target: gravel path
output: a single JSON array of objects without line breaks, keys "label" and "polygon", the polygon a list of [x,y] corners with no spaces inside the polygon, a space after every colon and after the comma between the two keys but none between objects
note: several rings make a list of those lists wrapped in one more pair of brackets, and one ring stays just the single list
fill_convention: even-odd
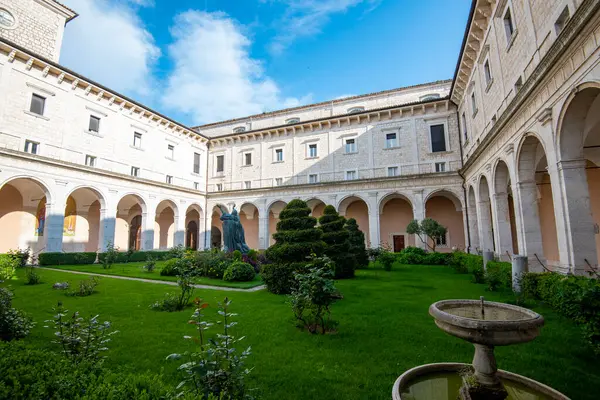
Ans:
[{"label": "gravel path", "polygon": [[[167,281],[147,279],[114,275],[110,275],[93,273],[60,269],[42,267],[41,269],[76,274],[87,275],[110,278],[142,282],[177,286],[177,283],[172,281]],[[261,290],[265,288],[265,285],[262,285],[251,288],[246,289],[240,288],[224,287],[218,286],[195,284],[194,287],[200,289],[207,289],[228,291],[245,292],[253,292]]]}]

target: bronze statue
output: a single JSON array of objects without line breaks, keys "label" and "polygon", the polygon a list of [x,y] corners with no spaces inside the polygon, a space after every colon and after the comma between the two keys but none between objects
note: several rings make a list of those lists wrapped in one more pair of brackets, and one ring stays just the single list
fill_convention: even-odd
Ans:
[{"label": "bronze statue", "polygon": [[245,241],[245,233],[234,204],[232,214],[228,213],[226,209],[220,205],[218,205],[222,213],[220,219],[223,224],[223,236],[224,246],[223,250],[226,252],[231,252],[238,250],[243,254],[247,254],[250,250]]}]

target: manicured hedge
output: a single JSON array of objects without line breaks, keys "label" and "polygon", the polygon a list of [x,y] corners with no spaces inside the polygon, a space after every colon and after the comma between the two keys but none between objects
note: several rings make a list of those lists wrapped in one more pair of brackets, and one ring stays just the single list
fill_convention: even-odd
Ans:
[{"label": "manicured hedge", "polygon": [[493,291],[501,289],[512,289],[512,264],[508,262],[503,262],[489,261],[486,266],[486,269],[484,277],[485,281],[488,285],[488,290]]},{"label": "manicured hedge", "polygon": [[70,253],[50,252],[40,253],[38,259],[40,265],[72,265],[93,264],[96,260],[96,252],[74,252]]},{"label": "manicured hedge", "polygon": [[[155,260],[159,261],[166,260],[171,258],[171,251],[137,251],[135,252],[118,252],[115,262],[116,263],[138,262],[147,260],[148,256],[152,256]],[[99,253],[98,258],[99,262],[103,262],[106,253]]]}]

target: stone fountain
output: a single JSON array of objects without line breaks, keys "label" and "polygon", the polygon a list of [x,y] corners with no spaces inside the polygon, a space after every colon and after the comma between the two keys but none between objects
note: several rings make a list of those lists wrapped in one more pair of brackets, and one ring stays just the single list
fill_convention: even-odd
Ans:
[{"label": "stone fountain", "polygon": [[436,302],[430,306],[429,312],[438,327],[447,333],[473,343],[475,352],[472,365],[457,363],[443,363],[423,365],[407,371],[397,379],[393,391],[393,400],[457,400],[483,400],[539,400],[568,399],[567,397],[547,386],[522,376],[505,371],[498,370],[494,353],[494,347],[529,342],[537,337],[545,321],[542,316],[528,309],[503,303],[484,301],[483,297],[479,300],[447,300]]}]

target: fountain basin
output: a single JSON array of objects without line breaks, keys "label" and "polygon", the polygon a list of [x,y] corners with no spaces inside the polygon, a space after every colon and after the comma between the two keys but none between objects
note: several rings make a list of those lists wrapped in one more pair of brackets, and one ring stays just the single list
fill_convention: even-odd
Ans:
[{"label": "fountain basin", "polygon": [[[460,372],[471,368],[470,364],[456,363],[436,363],[418,366],[403,373],[394,383],[392,396],[394,400],[457,400],[462,382]],[[508,395],[507,400],[571,400],[566,396],[543,384],[523,376],[499,369],[496,374],[506,389]]]},{"label": "fountain basin", "polygon": [[[530,310],[520,307],[502,303],[476,300],[443,300],[432,304],[429,309],[429,313],[435,320],[436,325],[441,329],[450,334],[475,344],[480,344],[488,346],[500,346],[529,342],[539,335],[540,328],[545,323],[542,316]],[[482,303],[484,311],[483,318],[481,312]]]}]

